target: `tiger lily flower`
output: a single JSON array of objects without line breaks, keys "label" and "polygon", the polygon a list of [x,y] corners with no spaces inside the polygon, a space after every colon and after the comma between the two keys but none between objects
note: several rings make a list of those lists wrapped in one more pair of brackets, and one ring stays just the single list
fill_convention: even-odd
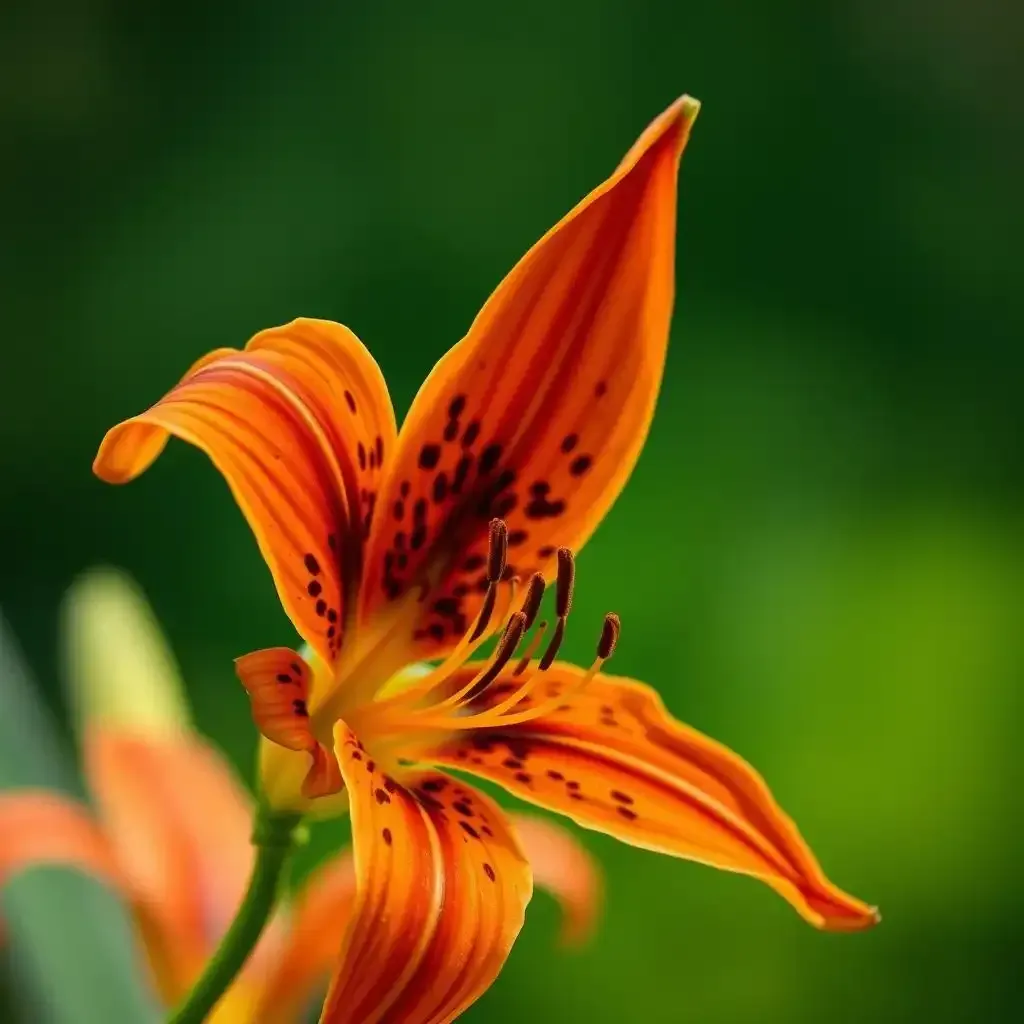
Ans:
[{"label": "tiger lily flower", "polygon": [[[45,789],[0,791],[0,886],[20,872],[45,864],[72,867],[110,884],[131,909],[143,957],[161,1002],[175,1006],[187,993],[226,930],[240,902],[252,864],[252,801],[219,751],[193,731],[170,654],[144,599],[122,575],[106,571],[91,573],[73,587],[67,602],[73,697],[80,710],[83,768],[96,811],[74,799]],[[214,1024],[300,1023],[316,997],[323,995],[357,893],[351,855],[347,850],[323,863],[275,915],[249,963],[213,1011]],[[601,877],[592,859],[563,828],[535,816],[519,815],[514,822],[539,884],[557,897],[563,908],[563,940],[574,945],[589,935],[600,900]]]},{"label": "tiger lily flower", "polygon": [[[651,123],[612,173],[530,249],[491,295],[463,338],[439,361],[418,392],[400,432],[381,372],[360,339],[338,323],[305,319],[258,333],[243,350],[219,349],[200,359],[162,400],[107,432],[94,463],[96,474],[111,483],[129,482],[151,466],[172,434],[203,450],[223,474],[257,539],[282,601],[310,656],[279,646],[239,658],[237,668],[263,737],[262,787],[272,806],[313,813],[350,809],[359,893],[322,1021],[451,1021],[485,990],[499,971],[521,924],[532,889],[529,865],[500,807],[444,768],[495,782],[516,796],[643,848],[758,877],[819,928],[851,930],[875,924],[876,911],[833,886],[760,777],[734,753],[671,718],[653,689],[600,671],[618,636],[618,619],[606,617],[592,666],[583,670],[556,659],[572,602],[575,552],[589,538],[626,482],[646,438],[663,372],[673,301],[678,168],[699,104],[684,96]],[[555,619],[549,632],[537,619],[545,586],[555,583]],[[428,661],[435,666],[414,682],[394,683],[403,666]],[[489,659],[473,657],[490,638],[498,640]]]}]

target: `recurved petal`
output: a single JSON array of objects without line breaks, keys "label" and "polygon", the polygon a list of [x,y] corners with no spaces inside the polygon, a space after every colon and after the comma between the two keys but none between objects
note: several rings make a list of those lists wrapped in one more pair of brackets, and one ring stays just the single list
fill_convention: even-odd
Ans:
[{"label": "recurved petal", "polygon": [[339,967],[331,985],[321,1020],[333,1024],[361,1024],[451,1021],[482,994],[497,975],[520,928],[532,889],[529,867],[499,808],[491,800],[444,776],[433,772],[410,774],[398,783],[372,762],[348,728],[340,724],[336,744],[351,801],[357,893]]},{"label": "recurved petal", "polygon": [[[878,911],[832,885],[791,820],[776,803],[763,779],[740,757],[722,745],[671,718],[654,689],[630,680],[599,675],[582,691],[566,697],[566,704],[536,720],[509,728],[471,730],[422,755],[425,760],[453,766],[494,781],[521,798],[566,815],[581,825],[612,835],[632,845],[757,877],[782,894],[809,923],[829,930],[859,930],[878,922]],[[579,683],[583,670],[558,662],[550,669],[543,700]]]},{"label": "recurved petal", "polygon": [[562,912],[561,941],[567,945],[580,945],[591,936],[601,909],[604,881],[601,868],[593,857],[568,829],[537,815],[517,813],[509,815],[518,838],[531,866],[535,886],[550,893],[557,900]]},{"label": "recurved petal", "polygon": [[381,463],[394,438],[394,417],[378,367],[354,334],[334,323],[302,319],[254,336],[244,352],[223,348],[201,359],[167,395],[145,412],[112,428],[103,440],[94,464],[95,473],[110,483],[127,483],[147,469],[173,434],[203,450],[223,474],[248,521],[272,573],[283,604],[301,636],[330,664],[339,650],[345,612],[351,612],[359,576],[365,528],[373,505]]},{"label": "recurved petal", "polygon": [[359,615],[366,617],[420,583],[427,569],[434,587],[423,618],[410,626],[424,651],[437,651],[458,638],[478,607],[486,584],[483,573],[490,517],[505,518],[509,529],[509,574],[553,573],[556,546],[581,547],[629,478],[648,430],[662,376],[673,302],[677,169],[699,104],[684,96],[652,123],[613,174],[533,246],[488,299],[465,337],[439,362],[422,387],[401,430],[397,452],[381,486],[380,514],[373,521]]},{"label": "recurved petal", "polygon": [[307,751],[312,760],[301,786],[301,795],[309,800],[341,791],[342,783],[334,755],[315,739],[310,724],[309,700],[314,672],[300,655],[288,648],[279,647],[256,651],[236,659],[236,671],[250,698],[255,722],[263,735],[271,741],[291,751]]}]

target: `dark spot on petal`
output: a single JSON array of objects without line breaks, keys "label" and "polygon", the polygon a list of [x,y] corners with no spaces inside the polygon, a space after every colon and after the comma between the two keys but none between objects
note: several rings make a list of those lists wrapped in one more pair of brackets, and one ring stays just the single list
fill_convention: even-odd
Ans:
[{"label": "dark spot on petal", "polygon": [[289,665],[291,669],[296,675],[301,676],[302,672],[302,668],[297,662],[293,662]]},{"label": "dark spot on petal", "polygon": [[[503,766],[512,770],[517,770],[523,768],[523,762],[515,758],[509,757],[503,762]],[[510,683],[507,687],[501,688],[501,693],[507,692],[514,687]],[[495,687],[492,691],[496,697],[500,695],[498,687]]]},{"label": "dark spot on petal", "polygon": [[423,782],[421,788],[429,792],[442,792],[447,783],[447,780],[438,778],[436,779],[429,779]]},{"label": "dark spot on petal", "polygon": [[515,780],[523,784],[528,784],[532,781],[532,777],[529,773],[523,772],[518,772],[514,775]]},{"label": "dark spot on petal", "polygon": [[361,441],[357,445],[357,456],[360,470],[366,470],[367,464],[366,451]]},{"label": "dark spot on petal", "polygon": [[316,580],[312,580],[307,586],[307,591],[310,596],[315,598],[315,597],[319,596],[322,591],[322,586],[320,582]]},{"label": "dark spot on petal", "polygon": [[581,792],[573,791],[569,793],[570,798],[575,800],[579,800],[581,801],[585,799],[584,795]]},{"label": "dark spot on petal", "polygon": [[336,623],[338,619],[338,614],[335,608],[329,608],[327,614],[327,618],[330,623]]},{"label": "dark spot on petal", "polygon": [[508,535],[507,542],[509,547],[514,547],[522,545],[528,538],[528,533],[524,530],[513,530]]},{"label": "dark spot on petal", "polygon": [[418,464],[421,469],[430,470],[435,468],[439,460],[441,451],[440,446],[433,444],[426,444],[421,448],[418,459]]},{"label": "dark spot on petal", "polygon": [[580,782],[573,780],[569,780],[566,784],[567,789],[571,791],[580,790]]},{"label": "dark spot on petal", "polygon": [[457,464],[451,486],[451,493],[458,495],[461,491],[473,461],[471,456],[464,455]]},{"label": "dark spot on petal", "polygon": [[326,635],[329,640],[334,638],[337,630],[335,625],[330,625],[327,630]]},{"label": "dark spot on petal", "polygon": [[466,821],[460,820],[459,825],[467,834],[474,838],[479,839],[479,834],[473,826]]},{"label": "dark spot on petal", "polygon": [[293,682],[291,678],[287,673],[279,673],[276,677],[277,681],[285,684]]},{"label": "dark spot on petal", "polygon": [[443,439],[447,444],[455,441],[458,436],[460,425],[458,420],[450,420],[446,425],[443,432]]},{"label": "dark spot on petal", "polygon": [[592,458],[588,455],[584,455],[577,456],[571,463],[569,469],[572,476],[581,476],[592,466]]},{"label": "dark spot on petal", "polygon": [[405,510],[405,503],[400,499],[396,499],[392,507],[392,514],[394,519],[400,522],[404,518]]},{"label": "dark spot on petal", "polygon": [[458,612],[458,601],[452,597],[443,597],[435,601],[433,606],[433,610],[442,615],[449,616]]},{"label": "dark spot on petal", "polygon": [[637,813],[627,807],[621,806],[617,808],[617,813],[624,818],[631,821],[637,819]]},{"label": "dark spot on petal", "polygon": [[357,761],[362,761],[362,754],[359,750],[354,750],[351,755],[351,759]]},{"label": "dark spot on petal", "polygon": [[443,641],[445,634],[445,629],[443,625],[439,623],[432,623],[428,628],[428,634],[437,642]]},{"label": "dark spot on petal", "polygon": [[473,420],[467,426],[462,437],[461,442],[464,447],[471,447],[479,435],[480,429],[480,425],[479,421]]},{"label": "dark spot on petal", "polygon": [[366,768],[367,772],[372,774],[376,768],[375,760],[371,759],[366,763]]},{"label": "dark spot on petal", "polygon": [[305,700],[297,699],[292,702],[293,711],[297,716],[307,718],[309,714]]},{"label": "dark spot on petal", "polygon": [[390,847],[392,845],[393,839],[392,834],[390,828],[384,827],[381,833],[382,838],[385,844]]},{"label": "dark spot on petal", "polygon": [[304,564],[309,573],[313,575],[318,575],[320,572],[320,565],[315,557],[311,552],[304,555]]},{"label": "dark spot on petal", "polygon": [[496,877],[495,872],[492,866],[488,863],[483,863],[483,870],[487,877],[493,882],[495,881]]},{"label": "dark spot on petal", "polygon": [[427,513],[427,502],[425,498],[421,498],[416,501],[413,510],[413,516],[414,520],[421,523],[425,521]]},{"label": "dark spot on petal", "polygon": [[490,827],[486,825],[481,825],[481,830],[485,835],[492,838],[494,834]]},{"label": "dark spot on petal", "polygon": [[455,801],[452,805],[453,809],[464,816],[471,817],[473,816],[473,810],[468,804],[461,800],[459,801]]},{"label": "dark spot on petal", "polygon": [[610,793],[611,798],[623,804],[631,805],[635,802],[632,797],[620,791],[612,790]]},{"label": "dark spot on petal", "polygon": [[539,558],[546,559],[554,555],[557,549],[553,546],[544,546],[539,549],[537,553]]},{"label": "dark spot on petal", "polygon": [[452,400],[448,409],[448,415],[450,419],[456,419],[461,415],[465,408],[466,403],[466,399],[465,395],[457,395]]},{"label": "dark spot on petal", "polygon": [[378,435],[375,440],[375,446],[377,462],[379,466],[383,464],[384,452],[382,436]]},{"label": "dark spot on petal", "polygon": [[384,788],[377,788],[375,791],[375,798],[380,805],[391,803],[391,798]]},{"label": "dark spot on petal", "polygon": [[564,781],[564,775],[560,772],[556,770],[547,770],[547,776],[551,779],[555,781]]},{"label": "dark spot on petal", "polygon": [[448,482],[446,473],[442,471],[435,478],[433,484],[432,494],[434,502],[438,504],[442,503],[446,499],[448,492]]},{"label": "dark spot on petal", "polygon": [[578,435],[575,433],[570,433],[564,437],[561,443],[561,451],[564,453],[570,453],[576,446],[578,442]]},{"label": "dark spot on petal", "polygon": [[481,474],[486,474],[492,471],[498,463],[502,453],[502,447],[498,444],[491,444],[485,448],[480,457],[478,464],[478,469]]},{"label": "dark spot on petal", "polygon": [[319,616],[323,617],[326,613],[326,600],[321,599],[316,602],[315,609],[315,613]]},{"label": "dark spot on petal", "polygon": [[594,392],[595,396],[599,398],[604,396],[607,391],[607,386],[606,382],[602,380],[596,384]]}]

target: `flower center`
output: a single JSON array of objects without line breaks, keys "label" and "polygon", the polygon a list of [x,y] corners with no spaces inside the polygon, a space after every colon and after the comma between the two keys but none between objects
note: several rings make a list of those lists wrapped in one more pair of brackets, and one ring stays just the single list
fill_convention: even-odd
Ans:
[{"label": "flower center", "polygon": [[[546,714],[566,701],[568,691],[561,687],[558,694],[539,700],[537,691],[554,661],[564,638],[574,590],[575,570],[573,553],[567,548],[558,548],[554,628],[549,632],[547,622],[535,624],[546,588],[542,574],[536,573],[528,579],[522,602],[517,601],[522,583],[515,577],[504,581],[509,536],[504,520],[495,519],[490,522],[486,576],[489,584],[478,616],[446,659],[396,695],[373,701],[354,711],[359,724],[351,723],[361,736],[379,737],[393,748],[420,746],[424,736],[473,729],[518,725]],[[604,620],[594,661],[574,689],[584,687],[614,651],[620,630],[619,616],[608,614]],[[479,647],[497,634],[498,640],[489,658],[470,676],[463,668]]]}]

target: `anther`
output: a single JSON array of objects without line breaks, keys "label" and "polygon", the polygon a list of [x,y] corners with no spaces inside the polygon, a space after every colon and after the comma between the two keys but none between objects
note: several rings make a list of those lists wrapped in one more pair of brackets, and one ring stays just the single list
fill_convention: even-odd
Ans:
[{"label": "anther", "polygon": [[597,657],[602,660],[606,660],[611,657],[617,644],[621,629],[621,622],[617,614],[610,613],[605,616],[600,637],[597,648]]},{"label": "anther", "polygon": [[510,617],[505,629],[495,649],[492,662],[466,696],[466,700],[471,700],[479,694],[494,681],[513,656],[526,631],[525,618],[522,612],[516,612]]},{"label": "anther", "polygon": [[540,608],[545,590],[545,582],[542,573],[534,573],[529,580],[527,593],[522,608],[526,623],[525,628],[530,629],[533,625]]},{"label": "anther", "polygon": [[548,646],[540,660],[538,667],[541,672],[546,671],[554,661],[564,637],[565,629],[565,621],[564,617],[560,617],[556,622],[554,632]]},{"label": "anther", "polygon": [[572,601],[575,571],[573,554],[567,547],[560,547],[557,551],[556,611],[558,618],[563,620],[569,613]]},{"label": "anther", "polygon": [[487,579],[494,584],[500,581],[506,565],[508,542],[508,533],[507,526],[504,520],[497,518],[490,520],[489,531],[487,565]]}]

